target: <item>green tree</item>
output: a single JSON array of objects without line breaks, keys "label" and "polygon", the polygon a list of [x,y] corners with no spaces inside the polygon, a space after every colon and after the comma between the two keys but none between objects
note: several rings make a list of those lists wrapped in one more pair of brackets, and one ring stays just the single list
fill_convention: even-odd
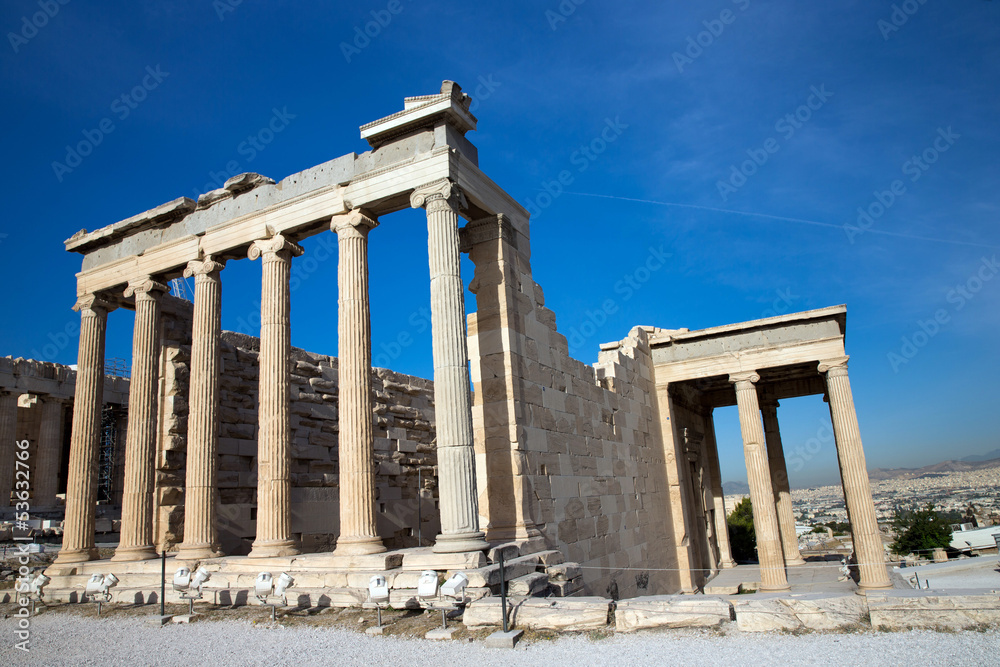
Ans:
[{"label": "green tree", "polygon": [[747,497],[737,504],[733,511],[727,518],[732,555],[735,560],[740,562],[757,561],[756,540],[753,519],[751,499]]},{"label": "green tree", "polygon": [[904,555],[911,553],[925,554],[936,548],[947,548],[950,544],[952,537],[952,533],[949,522],[936,511],[932,503],[928,503],[923,509],[897,509],[892,523],[896,537],[890,548],[895,554]]}]

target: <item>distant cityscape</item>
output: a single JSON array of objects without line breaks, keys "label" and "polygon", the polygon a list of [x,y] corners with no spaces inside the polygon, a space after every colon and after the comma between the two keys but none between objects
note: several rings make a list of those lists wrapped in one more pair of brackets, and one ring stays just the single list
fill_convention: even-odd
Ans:
[{"label": "distant cityscape", "polygon": [[[950,461],[914,470],[874,470],[870,472],[872,489],[878,520],[882,523],[890,523],[898,507],[909,508],[932,503],[937,511],[967,514],[971,505],[978,526],[1000,525],[1000,458],[984,461],[979,457],[969,457],[974,463]],[[847,522],[843,491],[839,484],[791,490],[796,522],[806,525],[819,525],[831,522]],[[726,483],[726,508],[730,512],[748,493],[737,483]]]}]

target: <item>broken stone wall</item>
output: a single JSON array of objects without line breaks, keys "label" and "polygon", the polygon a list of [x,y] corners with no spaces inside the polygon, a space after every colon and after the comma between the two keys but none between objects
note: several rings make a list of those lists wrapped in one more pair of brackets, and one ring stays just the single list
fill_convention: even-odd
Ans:
[{"label": "broken stone wall", "polygon": [[618,597],[675,592],[681,588],[676,573],[662,572],[673,547],[667,533],[671,510],[650,352],[646,331],[637,327],[624,342],[606,346],[595,369],[569,356],[566,337],[557,331],[554,312],[544,306],[543,292],[531,277],[529,243],[526,226],[516,230],[501,216],[468,224],[462,240],[476,268],[470,288],[477,298],[477,312],[469,316],[470,357],[475,390],[473,415],[476,438],[480,509],[489,539],[530,539],[540,532],[546,547],[562,550],[568,560],[581,563],[588,593]]},{"label": "broken stone wall", "polygon": [[[373,369],[376,482],[378,531],[388,549],[418,546],[418,501],[421,521],[419,532],[423,546],[431,544],[439,529],[436,483],[436,455],[432,382],[384,369]],[[336,358],[292,349],[291,431],[292,531],[301,541],[304,552],[333,550],[339,530],[338,421],[338,363]],[[218,471],[220,538],[225,554],[247,553],[254,539],[257,507],[257,415],[259,338],[224,331],[221,349],[220,428]],[[161,440],[164,444],[158,474],[161,526],[159,536],[172,546],[183,540],[183,497],[186,448],[186,403],[190,339],[184,344],[165,349],[166,418],[161,423]],[[418,491],[418,472],[423,489]]]}]

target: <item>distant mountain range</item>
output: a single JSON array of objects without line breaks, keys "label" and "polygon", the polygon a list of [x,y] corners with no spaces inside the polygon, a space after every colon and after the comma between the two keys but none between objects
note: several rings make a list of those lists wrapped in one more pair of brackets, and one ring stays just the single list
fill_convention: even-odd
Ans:
[{"label": "distant mountain range", "polygon": [[985,454],[969,456],[959,460],[961,461],[966,462],[979,462],[1000,459],[1000,449],[996,449]]},{"label": "distant mountain range", "polygon": [[[929,475],[934,476],[952,472],[961,472],[1000,467],[1000,448],[981,455],[968,456],[960,460],[950,460],[914,469],[906,468],[877,468],[869,470],[869,478],[873,481],[896,479],[915,479]],[[749,487],[746,482],[736,481],[728,481],[723,484],[723,491],[725,495],[749,494]]]},{"label": "distant mountain range", "polygon": [[[905,479],[914,479],[929,475],[937,475],[950,472],[963,472],[991,468],[1000,466],[1000,456],[984,460],[978,457],[970,457],[957,461],[947,461],[914,469],[903,468],[893,469],[887,469],[877,468],[869,471],[869,479],[874,480]],[[1000,450],[996,450],[995,454],[1000,454]]]}]

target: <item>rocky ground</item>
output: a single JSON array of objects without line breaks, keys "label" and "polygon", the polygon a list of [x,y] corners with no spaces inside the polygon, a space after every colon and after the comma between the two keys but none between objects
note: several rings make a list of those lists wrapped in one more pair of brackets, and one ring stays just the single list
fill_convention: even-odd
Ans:
[{"label": "rocky ground", "polygon": [[298,611],[279,617],[278,623],[271,623],[267,608],[216,609],[192,625],[149,626],[143,619],[158,609],[115,604],[97,619],[95,605],[55,606],[30,620],[30,654],[14,648],[18,620],[10,616],[16,609],[5,604],[0,622],[0,659],[4,664],[61,665],[145,665],[184,666],[208,664],[218,667],[253,665],[352,665],[473,663],[480,667],[491,665],[625,665],[682,664],[686,665],[819,664],[908,665],[912,664],[995,665],[1000,654],[1000,630],[993,628],[980,632],[938,633],[929,631],[892,633],[865,631],[843,634],[742,634],[734,627],[708,631],[682,630],[617,634],[610,631],[562,635],[530,632],[515,650],[487,649],[483,641],[489,630],[471,632],[460,625],[453,641],[436,642],[421,638],[429,630],[440,625],[440,615],[390,611],[385,616],[386,636],[369,637],[360,630],[375,623],[372,611],[333,609],[321,612]]}]

